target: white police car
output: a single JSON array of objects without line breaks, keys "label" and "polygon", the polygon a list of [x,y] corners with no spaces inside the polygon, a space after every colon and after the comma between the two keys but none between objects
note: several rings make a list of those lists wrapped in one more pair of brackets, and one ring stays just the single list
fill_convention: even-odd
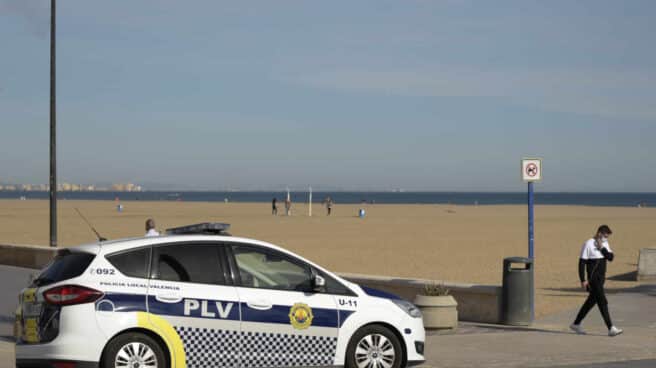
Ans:
[{"label": "white police car", "polygon": [[226,224],[206,223],[168,230],[174,235],[103,242],[60,250],[55,259],[28,288],[22,291],[17,319],[16,364],[17,368],[42,366],[61,368],[85,367],[126,368],[341,366],[364,368],[395,368],[422,363],[425,334],[421,314],[415,306],[392,295],[358,286],[288,251],[264,242],[229,236]]}]

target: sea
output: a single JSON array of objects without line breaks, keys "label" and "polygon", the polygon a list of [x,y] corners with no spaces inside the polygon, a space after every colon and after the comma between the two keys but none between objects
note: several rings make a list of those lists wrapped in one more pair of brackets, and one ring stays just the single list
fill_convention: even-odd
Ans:
[{"label": "sea", "polygon": [[[332,191],[330,192],[313,192],[313,202],[318,203],[329,197],[337,204],[359,204],[363,202],[377,204],[444,204],[467,205],[507,205],[527,203],[527,192],[398,192]],[[282,191],[164,191],[118,192],[58,192],[58,199],[63,200],[159,201],[248,202],[269,202],[276,197],[281,203],[286,197],[286,192]],[[535,204],[542,205],[618,206],[620,207],[656,206],[656,193],[583,193],[543,192],[535,191]],[[0,191],[0,199],[49,199],[49,192]],[[292,202],[308,202],[309,192],[292,191],[290,195]]]}]

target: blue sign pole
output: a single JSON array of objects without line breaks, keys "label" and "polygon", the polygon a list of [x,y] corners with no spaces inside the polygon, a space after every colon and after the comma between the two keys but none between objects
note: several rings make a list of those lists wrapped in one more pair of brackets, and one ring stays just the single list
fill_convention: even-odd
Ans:
[{"label": "blue sign pole", "polygon": [[528,182],[528,258],[533,259],[534,257],[534,211],[533,209],[534,205],[534,199],[533,182]]},{"label": "blue sign pole", "polygon": [[[533,182],[528,182],[528,257],[533,261],[531,265],[533,273],[533,275],[535,274],[534,247],[534,197]],[[530,287],[531,293],[529,302],[530,306],[531,316],[531,322],[534,321],[535,313],[534,303],[535,299],[534,286],[534,276],[530,278],[532,284]]]}]

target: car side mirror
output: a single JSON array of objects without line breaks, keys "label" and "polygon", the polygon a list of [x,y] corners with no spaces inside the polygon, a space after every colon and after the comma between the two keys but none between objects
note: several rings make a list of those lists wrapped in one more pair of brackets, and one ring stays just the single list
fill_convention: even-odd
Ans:
[{"label": "car side mirror", "polygon": [[326,283],[324,278],[322,276],[315,274],[313,277],[313,283],[312,281],[313,290],[316,292],[324,292]]}]

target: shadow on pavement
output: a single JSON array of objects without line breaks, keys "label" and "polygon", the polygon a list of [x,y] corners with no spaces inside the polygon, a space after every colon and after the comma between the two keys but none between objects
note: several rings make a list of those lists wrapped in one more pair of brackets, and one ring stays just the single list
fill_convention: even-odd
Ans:
[{"label": "shadow on pavement", "polygon": [[[656,296],[656,284],[644,284],[629,288],[623,288],[619,287],[611,288],[605,288],[606,295],[607,294],[636,293],[644,294],[645,295]],[[577,293],[582,295],[587,293],[580,288],[568,287],[566,288],[542,288],[539,290],[553,291],[562,292]]]},{"label": "shadow on pavement", "polygon": [[637,281],[637,271],[633,271],[622,274],[618,274],[607,278],[609,279],[607,280],[620,281],[629,281],[633,282]]}]

